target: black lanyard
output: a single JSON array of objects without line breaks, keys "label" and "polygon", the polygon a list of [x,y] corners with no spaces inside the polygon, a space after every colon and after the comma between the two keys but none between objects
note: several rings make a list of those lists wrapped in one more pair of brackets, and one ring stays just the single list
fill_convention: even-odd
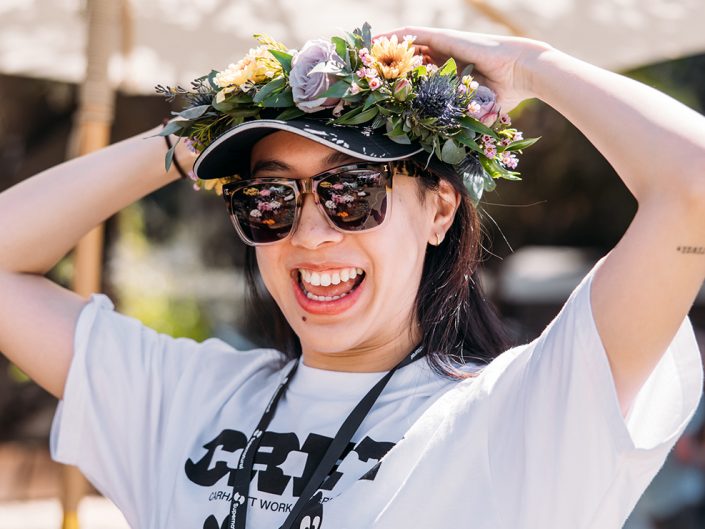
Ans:
[{"label": "black lanyard", "polygon": [[[396,370],[409,364],[421,356],[422,348],[418,347],[381,378],[361,400],[345,420],[336,434],[291,511],[280,529],[290,529],[306,505],[319,488],[339,459],[348,444]],[[300,362],[296,361],[290,370],[280,383],[267,406],[255,430],[252,434],[239,459],[234,481],[230,512],[230,529],[245,529],[249,489],[253,471],[254,459],[262,437],[273,417],[278,403],[295,373]]]}]

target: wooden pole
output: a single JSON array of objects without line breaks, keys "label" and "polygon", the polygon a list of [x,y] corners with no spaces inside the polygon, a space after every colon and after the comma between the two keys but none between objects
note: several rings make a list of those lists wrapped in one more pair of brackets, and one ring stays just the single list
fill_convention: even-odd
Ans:
[{"label": "wooden pole", "polygon": [[[87,20],[86,77],[81,87],[79,105],[70,148],[69,157],[81,156],[107,146],[110,142],[110,133],[114,112],[114,93],[108,77],[109,60],[118,50],[122,1],[106,0],[87,0]],[[73,290],[84,297],[101,290],[104,229],[101,224],[81,239],[74,251],[74,265]],[[88,483],[76,467],[64,466],[62,472],[61,502],[63,511],[62,529],[79,529],[78,505],[88,489]]]},{"label": "wooden pole", "polygon": [[511,21],[500,11],[494,7],[488,4],[486,0],[466,0],[467,3],[483,15],[488,19],[496,23],[505,27],[509,33],[515,36],[526,36],[524,31],[517,25]]}]

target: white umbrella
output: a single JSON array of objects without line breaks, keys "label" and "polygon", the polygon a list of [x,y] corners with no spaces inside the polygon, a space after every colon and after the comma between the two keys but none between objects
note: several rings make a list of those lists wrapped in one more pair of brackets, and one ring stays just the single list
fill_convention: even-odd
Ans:
[{"label": "white umbrella", "polygon": [[[149,94],[157,83],[187,86],[191,80],[213,69],[223,69],[257,43],[250,37],[255,32],[268,34],[295,49],[309,38],[326,36],[370,22],[374,31],[383,31],[402,25],[427,25],[483,32],[514,33],[547,41],[558,48],[606,68],[618,70],[705,51],[705,32],[701,30],[705,15],[705,3],[701,0],[491,0],[398,0],[383,2],[368,0],[302,0],[286,2],[282,0],[116,0],[123,4],[123,50],[111,59],[110,76],[114,85],[123,92]],[[85,71],[85,42],[83,2],[79,0],[0,0],[0,72],[80,83]]]}]

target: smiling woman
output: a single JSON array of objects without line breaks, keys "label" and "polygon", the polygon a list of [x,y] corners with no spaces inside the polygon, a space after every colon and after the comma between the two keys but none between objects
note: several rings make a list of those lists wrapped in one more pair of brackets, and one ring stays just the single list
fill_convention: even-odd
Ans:
[{"label": "smiling woman", "polygon": [[[429,28],[406,28],[372,40],[368,26],[344,37],[307,43],[299,53],[267,37],[240,62],[196,81],[192,92],[159,87],[164,93],[185,95],[189,106],[160,132],[172,141],[166,160],[196,171],[198,187],[220,191],[236,232],[249,247],[251,285],[263,285],[281,316],[266,322],[278,335],[276,348],[240,351],[215,338],[200,342],[158,334],[135,319],[120,315],[107,295],[95,293],[88,302],[42,277],[86,231],[127,205],[177,178],[177,170],[161,171],[164,144],[159,137],[135,137],[38,175],[0,194],[0,224],[14,228],[0,232],[0,350],[60,400],[52,429],[51,448],[54,459],[79,466],[97,487],[121,508],[132,528],[337,529],[425,527],[618,529],[694,413],[703,385],[700,357],[687,314],[705,274],[705,237],[705,120],[659,92],[571,57],[537,41]],[[576,124],[610,161],[639,202],[639,210],[620,243],[586,275],[552,323],[532,342],[506,350],[499,322],[476,280],[481,247],[478,202],[501,179],[516,180],[517,153],[530,146],[505,112],[530,96],[541,98]],[[458,74],[453,56],[476,71]]]}]

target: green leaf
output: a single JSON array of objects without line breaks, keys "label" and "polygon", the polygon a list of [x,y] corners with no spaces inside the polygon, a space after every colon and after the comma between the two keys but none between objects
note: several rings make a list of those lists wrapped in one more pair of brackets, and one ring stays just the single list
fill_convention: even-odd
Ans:
[{"label": "green leaf", "polygon": [[498,140],[498,136],[496,132],[483,124],[478,120],[474,118],[468,116],[464,116],[459,119],[460,123],[466,128],[478,133],[490,135],[490,136]]},{"label": "green leaf", "polygon": [[335,36],[330,39],[335,46],[336,52],[341,58],[341,59],[345,60],[347,65],[350,66],[347,42],[343,38],[338,36]]},{"label": "green leaf", "polygon": [[274,94],[269,97],[261,102],[262,106],[268,108],[285,108],[294,106],[293,95],[290,87],[287,87],[285,90]]},{"label": "green leaf", "polygon": [[350,87],[350,83],[346,80],[340,80],[335,83],[329,87],[330,88],[318,97],[342,98],[344,94],[348,91]]},{"label": "green leaf", "polygon": [[377,107],[374,107],[367,110],[361,112],[347,121],[346,124],[353,125],[361,124],[366,122],[370,120],[375,117],[378,113]]},{"label": "green leaf", "polygon": [[332,123],[339,124],[347,124],[349,119],[353,118],[362,112],[362,107],[357,107],[336,118]]},{"label": "green leaf", "polygon": [[460,76],[461,78],[467,75],[471,75],[474,69],[474,65],[475,64],[471,63],[466,66],[463,69]]},{"label": "green leaf", "polygon": [[168,172],[170,169],[173,162],[175,148],[177,144],[175,144],[170,148],[168,149],[165,158],[165,170]]},{"label": "green leaf", "polygon": [[280,91],[286,86],[286,78],[282,76],[276,78],[265,85],[260,89],[257,92],[253,99],[254,103],[259,103],[271,96],[271,95]]},{"label": "green leaf", "polygon": [[510,143],[504,150],[507,151],[517,151],[522,150],[529,147],[537,142],[541,137],[534,138],[529,138]]},{"label": "green leaf", "polygon": [[280,50],[274,49],[269,49],[269,51],[278,61],[281,64],[282,68],[287,75],[290,73],[292,65],[291,66],[292,60],[292,55],[286,52]]},{"label": "green leaf", "polygon": [[301,116],[305,114],[305,112],[296,107],[292,107],[285,110],[278,115],[277,115],[276,119],[281,120],[289,120],[294,119]]},{"label": "green leaf", "polygon": [[241,109],[235,109],[227,112],[228,116],[235,118],[244,118],[257,116],[261,110],[258,108],[243,108]]},{"label": "green leaf", "polygon": [[170,121],[163,127],[157,135],[162,136],[167,136],[173,134],[175,134],[181,130],[182,130],[185,122],[188,127],[192,124],[190,122],[178,121]]},{"label": "green leaf", "polygon": [[335,75],[342,74],[346,74],[341,64],[334,61],[328,61],[319,63],[313,68],[309,71],[308,75],[316,73],[334,74]]},{"label": "green leaf", "polygon": [[471,133],[466,130],[461,131],[461,132],[454,136],[455,139],[467,147],[474,151],[478,153],[483,154],[483,150],[481,148],[476,142],[474,138],[474,133]]},{"label": "green leaf", "polygon": [[209,84],[213,90],[218,91],[221,89],[218,85],[216,85],[214,80],[216,76],[220,72],[216,70],[211,70],[211,72],[206,76]]},{"label": "green leaf", "polygon": [[210,105],[201,105],[199,106],[191,107],[179,113],[178,115],[183,118],[187,120],[194,120],[200,118],[210,107]]},{"label": "green leaf", "polygon": [[372,91],[366,99],[362,110],[366,110],[373,105],[383,100],[388,99],[386,95],[377,91]]},{"label": "green leaf", "polygon": [[438,71],[438,75],[442,75],[444,76],[457,74],[457,66],[455,61],[451,56]]},{"label": "green leaf", "polygon": [[465,148],[460,146],[452,139],[449,139],[445,141],[441,150],[441,159],[442,161],[452,165],[459,163],[466,157],[466,153]]},{"label": "green leaf", "polygon": [[371,28],[370,24],[368,22],[364,22],[362,28],[362,36],[363,46],[370,49],[372,45]]}]

